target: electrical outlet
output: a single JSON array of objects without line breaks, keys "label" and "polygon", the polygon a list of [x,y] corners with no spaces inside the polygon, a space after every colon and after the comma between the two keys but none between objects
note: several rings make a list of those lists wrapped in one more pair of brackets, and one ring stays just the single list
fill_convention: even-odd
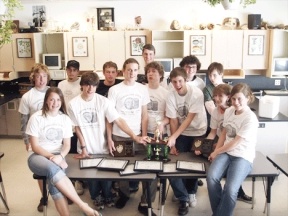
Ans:
[{"label": "electrical outlet", "polygon": [[281,80],[275,80],[275,85],[278,86],[281,84]]}]

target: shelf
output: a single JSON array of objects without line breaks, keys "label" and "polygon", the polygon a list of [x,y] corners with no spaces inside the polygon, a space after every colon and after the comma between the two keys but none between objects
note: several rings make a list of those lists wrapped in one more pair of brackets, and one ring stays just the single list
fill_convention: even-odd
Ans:
[{"label": "shelf", "polygon": [[240,69],[226,69],[228,70],[224,70],[224,77],[222,78],[227,79],[241,79],[245,78],[245,74],[244,70]]}]

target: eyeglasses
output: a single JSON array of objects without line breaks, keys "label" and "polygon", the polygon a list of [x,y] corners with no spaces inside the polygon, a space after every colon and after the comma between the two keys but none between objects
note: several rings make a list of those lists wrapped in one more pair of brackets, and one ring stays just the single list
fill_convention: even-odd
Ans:
[{"label": "eyeglasses", "polygon": [[185,68],[188,69],[197,69],[197,66],[195,65],[191,66],[187,65],[185,65]]}]

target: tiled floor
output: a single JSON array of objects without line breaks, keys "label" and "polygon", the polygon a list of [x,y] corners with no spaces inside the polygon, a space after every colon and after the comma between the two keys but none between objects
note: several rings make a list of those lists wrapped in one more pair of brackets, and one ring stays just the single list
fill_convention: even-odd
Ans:
[{"label": "tiled floor", "polygon": [[[1,171],[7,195],[9,206],[11,210],[9,216],[33,216],[42,215],[42,213],[37,212],[36,208],[40,198],[40,193],[36,181],[32,179],[32,174],[28,168],[27,163],[27,153],[21,139],[0,139],[0,152],[4,152],[5,156],[1,160]],[[288,216],[288,178],[282,174],[277,178],[272,187],[271,216]],[[251,209],[251,205],[238,201],[235,211],[235,216],[264,216],[263,212],[265,203],[263,182],[259,179],[256,183],[256,203],[254,209]],[[137,210],[141,192],[140,190],[136,193],[132,194],[130,199],[125,207],[121,210],[114,208],[105,208],[102,212],[104,216],[139,216],[141,215]],[[211,214],[205,179],[203,179],[204,182],[204,186],[199,188],[197,195],[198,203],[196,208],[190,208],[188,215],[199,216],[210,216]],[[172,192],[170,187],[166,202],[164,216],[172,216],[177,215],[178,204],[171,201],[172,196]],[[58,215],[56,211],[51,197],[49,197],[48,216],[54,216]],[[75,204],[70,206],[71,216],[76,216],[83,215]],[[248,180],[243,183],[243,187],[246,193],[251,195],[251,181]],[[81,198],[91,205],[92,205],[90,198],[87,188]],[[158,199],[153,204],[154,212],[159,216],[158,207]],[[2,202],[0,200],[0,211],[4,210]]]}]

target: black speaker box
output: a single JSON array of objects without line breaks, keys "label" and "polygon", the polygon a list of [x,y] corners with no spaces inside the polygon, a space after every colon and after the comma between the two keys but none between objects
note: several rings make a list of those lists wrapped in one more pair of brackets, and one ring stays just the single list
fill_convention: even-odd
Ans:
[{"label": "black speaker box", "polygon": [[248,17],[248,29],[261,29],[261,14],[249,14]]}]

